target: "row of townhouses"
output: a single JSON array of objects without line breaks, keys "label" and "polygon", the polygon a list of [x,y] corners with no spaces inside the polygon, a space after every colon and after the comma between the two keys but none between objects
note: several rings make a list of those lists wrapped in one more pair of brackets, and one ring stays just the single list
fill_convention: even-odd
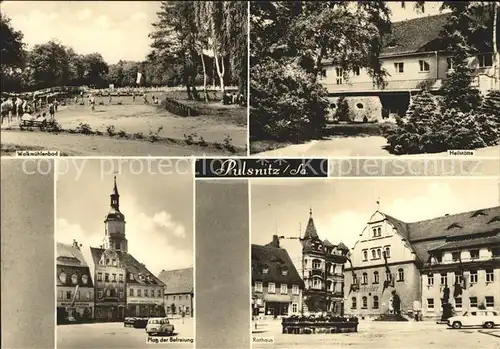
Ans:
[{"label": "row of townhouses", "polygon": [[423,318],[436,319],[442,315],[444,302],[456,311],[482,308],[500,310],[500,206],[410,223],[406,223],[378,210],[372,215],[354,247],[350,251],[341,243],[335,246],[326,240],[319,239],[311,213],[304,237],[300,239],[302,246],[302,256],[301,265],[295,266],[287,251],[279,247],[279,239],[284,237],[274,236],[272,242],[264,246],[252,245],[252,299],[253,315],[257,317],[328,313],[339,315],[351,315],[367,318],[375,318],[393,312],[392,299],[396,294],[401,301],[400,307],[402,314],[419,312]]},{"label": "row of townhouses", "polygon": [[[380,56],[381,67],[387,72],[384,86],[377,86],[373,81],[367,70],[363,68],[356,68],[349,72],[345,71],[331,60],[323,62],[323,68],[319,77],[320,81],[327,90],[329,95],[331,117],[335,114],[340,96],[344,97],[348,104],[352,120],[369,122],[380,121],[396,116],[404,116],[411,102],[411,96],[425,89],[438,94],[447,75],[454,70],[453,59],[439,35],[451,16],[450,12],[442,14],[393,23],[392,33],[384,39],[384,44]],[[469,58],[468,63],[473,72],[473,86],[484,94],[495,87],[495,70],[500,69],[500,62],[495,63],[495,57],[492,42],[492,26],[474,38],[476,53]],[[497,30],[497,42],[500,42],[500,31]],[[486,23],[493,22],[486,19]]]},{"label": "row of townhouses", "polygon": [[119,207],[119,195],[115,177],[113,190],[110,196],[110,209],[104,220],[105,227],[104,242],[103,246],[83,248],[76,240],[71,244],[57,243],[56,269],[57,295],[57,317],[60,322],[70,316],[82,321],[122,321],[125,317],[140,316],[165,316],[166,313],[193,316],[193,275],[192,268],[178,270],[162,271],[158,277],[152,273],[128,251],[128,243],[125,232],[125,218]]}]

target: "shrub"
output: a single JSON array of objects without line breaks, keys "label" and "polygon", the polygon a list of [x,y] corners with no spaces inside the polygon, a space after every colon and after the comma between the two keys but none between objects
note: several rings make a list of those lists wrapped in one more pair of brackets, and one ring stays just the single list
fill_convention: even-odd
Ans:
[{"label": "shrub", "polygon": [[250,122],[250,134],[257,139],[266,139],[282,141],[300,141],[318,137],[325,127],[328,103],[326,89],[315,81],[315,77],[308,74],[294,63],[286,66],[269,58],[251,67],[252,87],[250,106],[252,106]]},{"label": "shrub", "polygon": [[86,134],[87,135],[95,133],[92,130],[91,126],[87,123],[80,123],[78,127],[75,129],[76,133]]},{"label": "shrub", "polygon": [[346,100],[345,96],[342,96],[338,99],[337,104],[337,109],[335,113],[335,119],[339,121],[351,121],[352,117],[347,100]]},{"label": "shrub", "polygon": [[110,137],[111,135],[111,137],[115,135],[115,126],[113,125],[108,125],[106,128],[106,132],[107,132]]}]

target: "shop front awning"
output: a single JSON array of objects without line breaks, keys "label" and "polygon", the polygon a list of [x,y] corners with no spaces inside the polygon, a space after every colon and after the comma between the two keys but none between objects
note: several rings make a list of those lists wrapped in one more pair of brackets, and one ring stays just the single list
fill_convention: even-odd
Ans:
[{"label": "shop front awning", "polygon": [[266,296],[265,294],[264,300],[267,302],[273,302],[286,303],[290,303],[291,301],[290,297],[286,295],[279,295],[271,294],[267,294]]}]

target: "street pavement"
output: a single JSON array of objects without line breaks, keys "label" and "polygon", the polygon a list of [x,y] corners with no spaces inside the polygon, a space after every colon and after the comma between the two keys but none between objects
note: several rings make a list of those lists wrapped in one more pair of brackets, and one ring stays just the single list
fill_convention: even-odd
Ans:
[{"label": "street pavement", "polygon": [[101,323],[89,324],[61,325],[57,326],[57,349],[102,349],[121,348],[119,349],[146,348],[154,347],[157,348],[194,348],[194,344],[187,342],[175,342],[176,338],[179,340],[186,339],[194,339],[194,319],[190,318],[183,319],[175,319],[170,321],[175,327],[175,335],[172,337],[162,337],[154,336],[149,339],[144,329],[138,329],[131,327],[124,327],[123,323]]},{"label": "street pavement", "polygon": [[[488,330],[480,328],[460,329],[461,330],[448,329],[446,325],[441,325],[431,321],[417,322],[389,322],[361,321],[357,333],[347,333],[302,335],[282,334],[280,322],[280,321],[259,322],[255,331],[255,322],[252,333],[253,348],[308,348],[329,348],[334,349],[338,348],[381,349],[469,349],[500,349],[500,328]],[[274,339],[274,343],[255,343],[255,339]]]}]

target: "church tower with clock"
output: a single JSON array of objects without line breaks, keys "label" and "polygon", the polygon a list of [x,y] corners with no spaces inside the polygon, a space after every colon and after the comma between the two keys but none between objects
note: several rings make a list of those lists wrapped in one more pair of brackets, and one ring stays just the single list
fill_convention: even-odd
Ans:
[{"label": "church tower with clock", "polygon": [[110,209],[105,218],[105,237],[104,248],[124,252],[128,252],[128,243],[125,234],[125,216],[120,212],[119,205],[119,195],[116,182],[116,177],[114,177],[114,185],[113,190],[110,196]]}]

